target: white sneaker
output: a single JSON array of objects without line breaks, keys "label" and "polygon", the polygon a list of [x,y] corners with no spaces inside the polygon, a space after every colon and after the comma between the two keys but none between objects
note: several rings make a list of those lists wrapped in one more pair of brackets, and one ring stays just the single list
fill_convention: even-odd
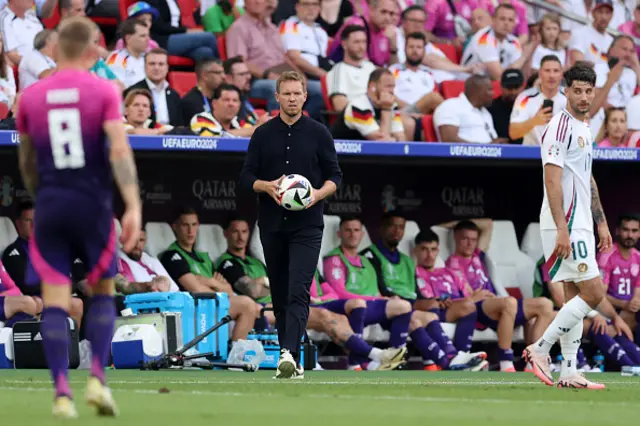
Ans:
[{"label": "white sneaker", "polygon": [[90,377],[87,384],[86,393],[85,397],[88,404],[96,409],[97,414],[100,416],[114,417],[118,415],[118,410],[109,388],[105,386],[95,377]]},{"label": "white sneaker", "polygon": [[295,380],[300,380],[304,379],[304,368],[301,366],[303,365],[298,364],[292,377],[291,378]]},{"label": "white sneaker", "polygon": [[389,348],[382,351],[383,352],[381,358],[380,364],[377,368],[377,370],[394,370],[405,363],[405,356],[407,351],[405,346],[397,348]]},{"label": "white sneaker", "polygon": [[489,362],[483,359],[480,363],[465,370],[466,371],[478,372],[481,371],[489,371]]},{"label": "white sneaker", "polygon": [[286,379],[290,378],[294,376],[296,371],[296,363],[288,349],[282,349],[280,355],[277,367],[275,378],[278,379]]}]

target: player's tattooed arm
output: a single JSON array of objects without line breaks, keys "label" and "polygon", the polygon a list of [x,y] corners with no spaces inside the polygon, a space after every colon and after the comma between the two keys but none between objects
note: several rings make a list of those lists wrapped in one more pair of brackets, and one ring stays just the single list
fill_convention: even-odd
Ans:
[{"label": "player's tattooed arm", "polygon": [[37,165],[36,154],[32,143],[30,137],[24,134],[20,134],[19,155],[19,166],[23,181],[28,192],[30,193],[31,197],[35,199],[35,194],[37,186]]},{"label": "player's tattooed arm", "polygon": [[602,223],[606,222],[606,219],[599,195],[599,191],[594,177],[591,175],[591,205],[593,218],[596,224],[600,225]]},{"label": "player's tattooed arm", "polygon": [[243,276],[235,282],[234,287],[237,291],[250,297],[253,299],[257,299],[269,296],[270,290],[253,279],[247,276]]}]

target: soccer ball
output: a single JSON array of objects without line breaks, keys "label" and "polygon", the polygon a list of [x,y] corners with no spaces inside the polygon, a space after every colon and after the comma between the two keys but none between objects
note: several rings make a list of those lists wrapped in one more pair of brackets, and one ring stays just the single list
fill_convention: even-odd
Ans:
[{"label": "soccer ball", "polygon": [[215,120],[211,114],[206,112],[202,112],[193,116],[190,122],[190,127],[193,133],[199,136],[204,137],[212,137],[220,134],[220,130],[218,125]]},{"label": "soccer ball", "polygon": [[296,174],[292,174],[285,177],[280,184],[279,191],[281,204],[286,210],[295,211],[303,210],[311,201],[311,197],[313,189],[309,181],[303,176]]}]

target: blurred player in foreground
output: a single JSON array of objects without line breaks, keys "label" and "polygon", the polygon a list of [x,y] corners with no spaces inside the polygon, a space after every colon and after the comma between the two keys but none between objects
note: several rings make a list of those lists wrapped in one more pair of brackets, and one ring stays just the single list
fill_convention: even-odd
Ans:
[{"label": "blurred player in foreground", "polygon": [[86,278],[94,296],[86,318],[87,338],[91,342],[93,357],[86,393],[87,402],[96,408],[99,415],[114,416],[118,412],[110,391],[106,386],[104,368],[108,359],[115,316],[113,297],[116,268],[116,239],[113,225],[112,196],[112,174],[121,192],[125,205],[121,240],[125,252],[130,251],[138,240],[141,227],[141,211],[136,167],[121,117],[121,97],[113,85],[90,74],[88,70],[97,58],[97,48],[92,42],[95,26],[89,19],[78,17],[65,20],[59,28],[59,55],[58,70],[54,75],[31,86],[23,93],[16,122],[21,140],[19,147],[19,164],[25,186],[38,203],[33,241],[30,247],[33,264],[42,281],[43,310],[41,331],[47,360],[55,387],[53,415],[62,418],[73,418],[77,415],[67,377],[69,337],[67,319],[71,301],[70,269],[77,255],[90,270]]},{"label": "blurred player in foreground", "polygon": [[526,348],[523,355],[532,366],[533,372],[542,382],[550,386],[554,385],[549,359],[549,351],[556,341],[560,340],[563,358],[560,377],[557,386],[562,388],[605,389],[605,385],[589,381],[577,371],[577,353],[583,333],[583,319],[597,306],[602,314],[611,319],[618,333],[625,332],[631,339],[631,331],[605,297],[605,289],[597,266],[595,239],[593,233],[593,221],[597,223],[600,252],[611,250],[612,240],[601,204],[597,186],[592,173],[592,152],[593,138],[587,124],[589,109],[594,99],[596,76],[592,69],[581,65],[575,65],[565,73],[567,102],[567,108],[553,117],[542,136],[541,153],[544,170],[544,196],[540,217],[541,235],[547,270],[551,281],[564,283],[567,302],[559,311],[556,317],[538,341]]}]

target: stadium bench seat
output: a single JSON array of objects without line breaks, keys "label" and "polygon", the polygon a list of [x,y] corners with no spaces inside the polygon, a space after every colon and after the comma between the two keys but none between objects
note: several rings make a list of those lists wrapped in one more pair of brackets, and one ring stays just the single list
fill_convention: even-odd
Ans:
[{"label": "stadium bench seat", "polygon": [[161,253],[167,249],[169,245],[175,241],[175,236],[171,227],[167,222],[148,222],[145,227],[147,235],[147,240],[146,251],[152,256],[158,257]]},{"label": "stadium bench seat", "polygon": [[195,66],[195,62],[190,58],[172,55],[168,55],[168,63],[171,69],[178,68],[182,69],[187,68],[191,69]]},{"label": "stadium bench seat", "polygon": [[535,265],[532,259],[520,250],[518,243],[514,225],[512,221],[494,221],[492,236],[487,255],[491,262],[487,262],[487,264],[492,263],[493,271],[489,271],[492,279],[496,285],[505,288],[519,288],[523,297],[532,297],[532,284]]},{"label": "stadium bench seat", "polygon": [[196,242],[196,250],[206,252],[210,255],[211,260],[215,262],[217,258],[221,256],[227,250],[227,243],[225,238],[223,229],[220,225],[212,224],[201,224],[199,227]]},{"label": "stadium bench seat", "polygon": [[521,244],[521,251],[525,253],[536,263],[542,257],[543,253],[541,238],[540,233],[540,223],[530,223],[527,228],[524,234]]},{"label": "stadium bench seat", "polygon": [[495,99],[501,96],[502,88],[500,84],[500,81],[492,81],[493,90],[494,92],[494,96],[493,98]]},{"label": "stadium bench seat", "polygon": [[9,108],[7,104],[3,102],[0,102],[0,119],[5,119],[7,116],[9,112]]},{"label": "stadium bench seat", "polygon": [[443,81],[440,86],[441,90],[440,91],[444,99],[448,99],[458,97],[464,90],[464,81],[450,80],[452,81]]},{"label": "stadium bench seat", "polygon": [[180,20],[183,25],[188,28],[198,28],[194,18],[194,13],[197,9],[199,13],[199,1],[195,0],[177,0],[178,5],[181,13]]},{"label": "stadium bench seat", "polygon": [[261,242],[259,228],[257,220],[251,233],[248,249],[249,253],[254,257],[261,261],[261,262],[265,263],[264,252]]},{"label": "stadium bench seat", "polygon": [[439,238],[439,259],[442,263],[436,261],[436,267],[445,267],[444,263],[453,252],[454,245],[453,242],[453,234],[451,230],[438,226],[432,226],[431,229]]},{"label": "stadium bench seat", "polygon": [[435,44],[435,46],[443,52],[447,58],[455,64],[459,64],[460,62],[462,52],[456,47],[452,45],[446,44]]},{"label": "stadium bench seat", "polygon": [[6,247],[14,242],[18,236],[13,221],[8,217],[0,217],[0,256]]},{"label": "stadium bench seat", "polygon": [[175,71],[171,71],[168,75],[168,81],[170,86],[182,97],[197,85],[197,78],[195,72]]},{"label": "stadium bench seat", "polygon": [[42,22],[44,27],[48,29],[53,29],[57,26],[61,19],[59,7],[54,7],[53,10],[52,14],[49,18],[45,18],[41,19]]},{"label": "stadium bench seat", "polygon": [[405,230],[403,238],[399,243],[398,248],[401,252],[413,258],[413,249],[415,245],[414,242],[415,238],[420,231],[418,224],[414,221],[406,221],[405,226]]},{"label": "stadium bench seat", "polygon": [[340,217],[335,215],[323,215],[324,225],[322,241],[319,260],[318,265],[320,272],[324,275],[322,258],[330,251],[334,249],[339,243],[339,241],[336,235],[339,228],[340,222]]},{"label": "stadium bench seat", "polygon": [[422,118],[423,137],[424,141],[429,142],[438,142],[438,137],[434,126],[433,119],[433,115],[423,115]]}]

